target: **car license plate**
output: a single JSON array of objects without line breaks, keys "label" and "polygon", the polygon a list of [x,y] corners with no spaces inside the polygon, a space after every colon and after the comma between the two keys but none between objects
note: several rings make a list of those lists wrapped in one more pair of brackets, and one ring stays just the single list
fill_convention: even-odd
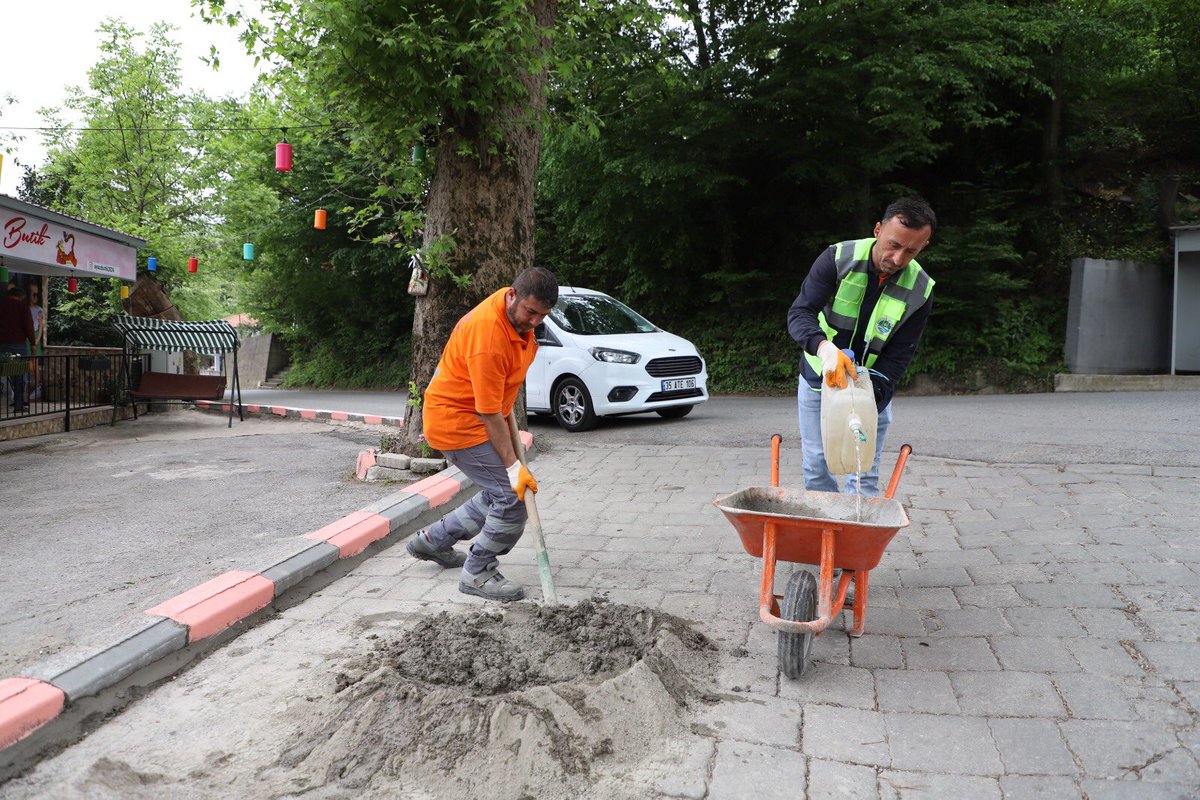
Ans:
[{"label": "car license plate", "polygon": [[662,380],[662,387],[661,391],[665,392],[678,390],[693,389],[696,387],[696,378],[689,378]]}]

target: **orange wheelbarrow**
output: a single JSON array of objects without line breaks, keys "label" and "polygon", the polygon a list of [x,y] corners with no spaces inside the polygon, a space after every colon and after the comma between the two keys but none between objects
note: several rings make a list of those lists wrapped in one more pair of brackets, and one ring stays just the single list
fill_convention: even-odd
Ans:
[{"label": "orange wheelbarrow", "polygon": [[[892,499],[912,448],[904,444],[883,498],[779,488],[779,450],[782,436],[772,436],[771,487],[751,487],[713,501],[735,527],[748,554],[762,560],[759,606],[761,620],[778,632],[779,669],[790,678],[802,677],[811,667],[811,648],[814,637],[824,631],[843,610],[850,584],[854,584],[852,637],[863,635],[870,570],[877,566],[890,540],[910,522],[900,501]],[[797,570],[790,576],[783,595],[774,595],[775,562],[780,561],[819,565],[819,580],[809,570]],[[835,568],[842,572],[835,588],[833,580]]]}]

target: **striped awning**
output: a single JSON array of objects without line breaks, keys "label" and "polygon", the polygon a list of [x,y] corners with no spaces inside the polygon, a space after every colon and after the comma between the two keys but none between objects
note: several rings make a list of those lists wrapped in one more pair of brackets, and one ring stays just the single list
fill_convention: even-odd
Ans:
[{"label": "striped awning", "polygon": [[120,315],[114,321],[114,327],[124,335],[127,344],[138,344],[140,348],[160,351],[173,352],[186,350],[201,353],[217,353],[234,350],[238,345],[237,331],[225,320],[193,321],[182,321]]}]

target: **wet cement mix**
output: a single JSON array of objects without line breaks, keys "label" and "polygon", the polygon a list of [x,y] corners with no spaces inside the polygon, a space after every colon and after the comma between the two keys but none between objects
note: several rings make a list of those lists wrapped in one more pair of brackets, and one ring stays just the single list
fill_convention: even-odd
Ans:
[{"label": "wet cement mix", "polygon": [[376,638],[373,651],[344,663],[332,696],[323,699],[315,717],[325,722],[296,736],[273,767],[261,774],[281,796],[328,797],[544,798],[646,796],[633,777],[638,763],[667,744],[691,736],[686,711],[710,699],[715,647],[685,622],[662,612],[588,599],[573,606],[542,607],[520,604],[468,614],[439,613],[395,639]]}]

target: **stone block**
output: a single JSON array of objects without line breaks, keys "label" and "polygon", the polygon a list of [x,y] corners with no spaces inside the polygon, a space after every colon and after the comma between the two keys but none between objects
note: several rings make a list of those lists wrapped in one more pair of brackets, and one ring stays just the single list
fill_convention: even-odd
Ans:
[{"label": "stone block", "polygon": [[1000,779],[1004,800],[1079,800],[1080,794],[1074,779],[1060,776],[1032,776],[1009,775]]},{"label": "stone block", "polygon": [[701,723],[713,730],[720,739],[783,747],[795,747],[798,742],[801,719],[801,708],[796,704],[768,696],[744,694],[738,696],[736,701],[721,703],[707,709],[700,715]]},{"label": "stone block", "polygon": [[851,664],[856,667],[871,669],[879,668],[890,669],[898,669],[904,666],[903,657],[900,647],[899,639],[893,636],[873,635],[867,634],[862,637],[851,640]]},{"label": "stone block", "polygon": [[417,474],[425,474],[437,472],[445,468],[446,464],[445,459],[423,458],[411,458],[409,466],[410,471]]},{"label": "stone block", "polygon": [[1024,775],[1076,775],[1076,765],[1056,724],[1048,719],[991,719],[989,724],[1007,774]]},{"label": "stone block", "polygon": [[914,638],[901,638],[902,647],[908,669],[913,670],[949,671],[968,670],[985,671],[1001,669],[986,640],[979,638],[931,637],[922,639]]},{"label": "stone block", "polygon": [[1073,654],[1066,646],[1064,640],[1050,637],[1028,636],[1018,637],[995,637],[991,639],[992,648],[1004,669],[1029,672],[1048,673],[1069,673],[1079,671],[1080,667]]},{"label": "stone block", "polygon": [[[809,764],[808,800],[844,800],[848,798],[877,798],[876,779],[876,772],[874,768],[818,759],[812,759]],[[794,798],[801,795],[790,795]]]},{"label": "stone block", "polygon": [[891,759],[889,754],[887,728],[883,716],[880,712],[820,705],[809,705],[805,711],[801,734],[802,752],[811,757],[870,766],[889,766]]},{"label": "stone block", "polygon": [[1200,681],[1200,646],[1195,642],[1137,642],[1137,648],[1160,676],[1168,680],[1189,682]]},{"label": "stone block", "polygon": [[364,479],[369,482],[402,481],[408,481],[412,480],[412,474],[407,471],[403,471],[382,466],[376,465],[367,468]]},{"label": "stone block", "polygon": [[1049,678],[1044,675],[1025,672],[1000,671],[996,672],[958,672],[950,675],[950,679],[958,696],[958,701],[964,713],[985,716],[1012,717],[1061,717],[1066,712]]},{"label": "stone block", "polygon": [[1000,800],[1001,794],[997,778],[966,775],[955,775],[885,770],[879,774],[880,796],[882,800],[971,800]]},{"label": "stone block", "polygon": [[1085,773],[1088,777],[1126,779],[1136,776],[1137,772],[1179,747],[1175,734],[1156,723],[1101,720],[1072,720],[1063,721],[1060,726],[1072,751],[1080,758]]},{"label": "stone block", "polygon": [[993,608],[971,608],[967,609],[941,609],[930,612],[926,617],[925,624],[931,636],[957,636],[962,637],[979,636],[1005,635],[1011,632],[1007,623],[1000,611]]},{"label": "stone block", "polygon": [[810,674],[796,680],[781,677],[779,683],[779,697],[808,707],[812,704],[832,704],[850,708],[875,709],[874,681],[871,672],[866,669],[830,665],[818,663]]},{"label": "stone block", "polygon": [[770,747],[734,741],[723,741],[718,743],[708,795],[709,800],[732,800],[748,797],[764,800],[772,799],[785,800],[806,796],[806,758],[797,751]]},{"label": "stone block", "polygon": [[876,693],[879,709],[886,712],[914,712],[956,714],[960,711],[950,680],[946,673],[929,671],[881,670],[875,671]]},{"label": "stone block", "polygon": [[1136,660],[1116,640],[1088,639],[1064,639],[1065,646],[1070,650],[1085,672],[1096,674],[1115,676],[1140,677],[1144,674]]},{"label": "stone block", "polygon": [[1125,603],[1113,593],[1111,589],[1101,584],[1070,584],[1022,583],[1015,587],[1018,593],[1033,604],[1050,608],[1125,608]]},{"label": "stone block", "polygon": [[1004,767],[985,720],[941,715],[894,713],[885,715],[893,768],[934,773],[947,773],[981,775],[1003,775]]},{"label": "stone block", "polygon": [[410,465],[410,457],[404,454],[396,453],[380,453],[376,455],[376,461],[377,465],[397,470],[408,470]]}]

